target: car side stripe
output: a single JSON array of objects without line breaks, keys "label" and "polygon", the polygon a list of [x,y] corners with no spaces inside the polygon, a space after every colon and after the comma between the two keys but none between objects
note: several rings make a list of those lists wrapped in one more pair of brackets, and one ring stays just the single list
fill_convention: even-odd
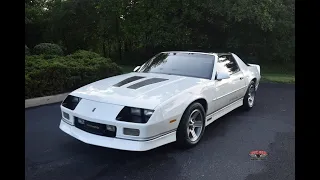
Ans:
[{"label": "car side stripe", "polygon": [[133,76],[131,77],[130,77],[121,81],[116,84],[115,84],[112,86],[119,87],[132,82],[140,79],[144,78],[146,77],[138,76]]},{"label": "car side stripe", "polygon": [[152,84],[153,84],[164,81],[168,80],[169,79],[157,78],[150,78],[152,79],[148,79],[137,83],[129,86],[127,88],[133,89],[137,89],[142,87],[145,86]]}]

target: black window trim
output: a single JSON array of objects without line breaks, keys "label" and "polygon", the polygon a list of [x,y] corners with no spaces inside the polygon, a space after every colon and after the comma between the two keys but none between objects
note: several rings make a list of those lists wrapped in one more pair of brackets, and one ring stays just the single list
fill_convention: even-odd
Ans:
[{"label": "black window trim", "polygon": [[[142,70],[146,64],[150,61],[151,61],[161,54],[164,53],[187,53],[185,54],[193,53],[200,54],[196,52],[187,52],[181,51],[183,52],[176,51],[178,52],[172,51],[164,51],[166,52],[161,52],[152,57],[144,63],[141,66],[138,71],[140,73],[150,73],[148,72],[142,72]],[[210,76],[208,77],[203,77],[193,76],[189,76],[177,74],[171,74],[174,75],[185,76],[187,77],[198,78],[212,80],[213,75],[213,71],[215,64],[216,61],[218,64],[218,61],[214,55],[208,53],[204,55],[212,56],[213,64],[212,71],[210,72]]]}]

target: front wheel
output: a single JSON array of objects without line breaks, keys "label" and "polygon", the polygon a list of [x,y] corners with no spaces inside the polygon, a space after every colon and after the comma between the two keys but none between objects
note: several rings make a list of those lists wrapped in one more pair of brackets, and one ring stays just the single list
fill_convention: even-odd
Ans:
[{"label": "front wheel", "polygon": [[197,144],[200,140],[203,135],[205,128],[205,112],[203,106],[199,103],[195,103],[191,104],[186,110],[183,115],[180,121],[177,131],[177,143],[180,147],[187,148],[191,147]]},{"label": "front wheel", "polygon": [[248,88],[243,100],[243,107],[245,110],[249,110],[254,106],[255,100],[256,90],[255,86],[255,82],[253,81],[251,81]]}]

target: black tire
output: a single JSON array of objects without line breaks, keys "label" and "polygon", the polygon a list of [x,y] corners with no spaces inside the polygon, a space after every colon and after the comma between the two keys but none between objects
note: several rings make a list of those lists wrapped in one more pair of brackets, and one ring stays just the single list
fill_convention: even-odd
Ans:
[{"label": "black tire", "polygon": [[[244,110],[248,111],[251,110],[254,105],[255,101],[255,93],[256,95],[255,82],[253,81],[251,81],[249,85],[246,93],[243,100],[243,106],[242,106]],[[250,93],[254,93],[253,100],[252,98],[252,103],[250,103],[249,99],[250,97]]]},{"label": "black tire", "polygon": [[[183,148],[189,148],[195,146],[201,139],[204,133],[205,129],[205,122],[206,120],[205,111],[203,107],[200,103],[196,102],[189,105],[189,106],[185,111],[181,119],[178,127],[176,136],[177,142],[178,147]],[[190,131],[189,116],[190,118],[191,113],[200,112],[202,118],[202,126],[201,130],[196,131],[199,133],[200,131],[200,134],[197,139],[198,140],[192,141],[190,138],[188,131]],[[200,123],[200,120],[196,122]]]}]

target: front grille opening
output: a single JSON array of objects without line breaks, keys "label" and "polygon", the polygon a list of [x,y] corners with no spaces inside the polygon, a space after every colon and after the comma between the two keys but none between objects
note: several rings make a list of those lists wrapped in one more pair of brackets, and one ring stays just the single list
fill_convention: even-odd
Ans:
[{"label": "front grille opening", "polygon": [[102,136],[109,137],[115,137],[116,135],[117,130],[116,126],[115,126],[104,124],[89,121],[76,117],[74,117],[74,123],[75,127],[89,133]]}]

